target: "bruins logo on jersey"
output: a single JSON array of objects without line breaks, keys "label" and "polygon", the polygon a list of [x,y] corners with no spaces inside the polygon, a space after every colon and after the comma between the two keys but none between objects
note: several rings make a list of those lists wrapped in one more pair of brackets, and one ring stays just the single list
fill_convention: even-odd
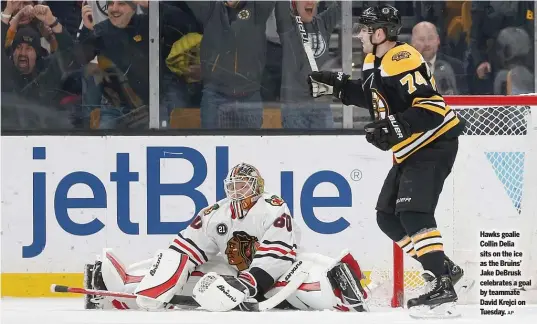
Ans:
[{"label": "bruins logo on jersey", "polygon": [[232,238],[227,242],[227,247],[225,251],[229,264],[234,266],[240,271],[248,269],[257,250],[260,244],[257,238],[249,235],[243,231],[235,231]]},{"label": "bruins logo on jersey", "polygon": [[409,58],[412,55],[407,51],[400,51],[392,56],[392,61],[400,61],[400,60]]},{"label": "bruins logo on jersey", "polygon": [[284,200],[281,198],[275,195],[274,195],[269,198],[270,199],[265,199],[266,202],[273,206],[282,206],[284,204]]},{"label": "bruins logo on jersey", "polygon": [[219,205],[217,204],[215,204],[207,208],[203,211],[204,216],[208,215],[214,211],[218,209],[219,209]]},{"label": "bruins logo on jersey", "polygon": [[375,117],[375,119],[379,120],[380,119],[385,119],[389,110],[388,104],[381,94],[375,89],[371,89],[372,93],[372,104]]}]

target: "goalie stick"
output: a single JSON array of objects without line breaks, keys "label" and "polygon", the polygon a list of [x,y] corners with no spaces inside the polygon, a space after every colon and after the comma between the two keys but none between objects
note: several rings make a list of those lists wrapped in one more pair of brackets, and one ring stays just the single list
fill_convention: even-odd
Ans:
[{"label": "goalie stick", "polygon": [[[258,303],[243,302],[247,309],[255,311],[265,311],[274,308],[286,299],[300,287],[300,285],[304,283],[309,274],[306,269],[299,268],[292,276],[285,287],[284,287],[273,296],[262,302]],[[50,288],[52,292],[61,293],[70,293],[121,298],[137,298],[137,295],[130,293],[113,292],[109,291],[88,289],[52,284]],[[199,307],[199,305],[192,297],[188,296],[175,295],[168,304],[180,306],[188,306]]]}]

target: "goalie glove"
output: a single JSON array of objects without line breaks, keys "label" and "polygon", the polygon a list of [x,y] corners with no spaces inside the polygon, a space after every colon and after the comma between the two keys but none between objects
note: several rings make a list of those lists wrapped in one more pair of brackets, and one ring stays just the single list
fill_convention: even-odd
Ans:
[{"label": "goalie glove", "polygon": [[397,144],[411,136],[410,125],[403,119],[402,114],[398,114],[390,115],[385,119],[375,121],[365,126],[366,138],[367,141],[383,151],[387,151]]},{"label": "goalie glove", "polygon": [[318,71],[320,72],[313,72],[309,74],[308,81],[310,91],[310,95],[315,98],[322,96],[333,94],[336,98],[341,99],[344,87],[350,76],[341,72]]},{"label": "goalie glove", "polygon": [[238,307],[242,310],[249,311],[253,311],[257,309],[246,308],[244,302],[254,303],[257,301],[253,298],[257,295],[257,283],[255,278],[248,272],[243,272],[239,273],[238,277],[228,276],[223,276],[210,272],[200,279],[193,289],[193,297],[199,304],[202,308],[211,311],[228,311]]}]

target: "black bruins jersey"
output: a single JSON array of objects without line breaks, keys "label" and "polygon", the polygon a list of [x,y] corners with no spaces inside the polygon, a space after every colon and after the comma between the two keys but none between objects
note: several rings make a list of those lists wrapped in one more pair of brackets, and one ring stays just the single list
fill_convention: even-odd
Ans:
[{"label": "black bruins jersey", "polygon": [[[434,78],[424,59],[416,49],[405,43],[398,43],[381,58],[377,58],[372,54],[368,54],[365,59],[362,70],[362,79],[357,81],[348,81],[343,92],[342,99],[343,103],[356,105],[369,108],[373,119],[383,119],[390,115],[398,113],[404,113],[404,118],[411,127],[413,134],[408,138],[396,145],[392,149],[396,163],[400,163],[417,151],[448,132],[452,136],[459,136],[462,124],[454,111],[444,102],[443,97],[437,92]],[[358,85],[362,87],[363,93],[355,90]]]}]

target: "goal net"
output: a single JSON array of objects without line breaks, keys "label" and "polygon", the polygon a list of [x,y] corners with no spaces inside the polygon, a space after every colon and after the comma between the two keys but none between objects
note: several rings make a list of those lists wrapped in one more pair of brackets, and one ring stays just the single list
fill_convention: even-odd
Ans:
[{"label": "goal net", "polygon": [[[532,200],[537,200],[537,175],[534,170],[537,169],[537,133],[535,129],[537,116],[537,96],[451,96],[444,99],[465,123],[464,135],[459,138],[459,150],[456,163],[451,174],[446,181],[436,214],[438,226],[445,240],[445,253],[464,269],[466,277],[477,281],[472,290],[464,297],[460,296],[460,301],[471,304],[479,302],[479,280],[481,272],[479,261],[486,261],[479,254],[487,249],[480,245],[480,231],[505,231],[512,230],[520,233],[520,239],[515,242],[515,249],[523,253],[522,269],[524,278],[533,278],[537,269],[537,253],[532,252],[531,246],[537,242],[537,207]],[[375,265],[368,278],[371,295],[370,304],[377,306],[406,307],[406,301],[423,293],[425,284],[421,276],[423,270],[418,262],[405,255],[395,243],[393,249],[393,265]]]}]

